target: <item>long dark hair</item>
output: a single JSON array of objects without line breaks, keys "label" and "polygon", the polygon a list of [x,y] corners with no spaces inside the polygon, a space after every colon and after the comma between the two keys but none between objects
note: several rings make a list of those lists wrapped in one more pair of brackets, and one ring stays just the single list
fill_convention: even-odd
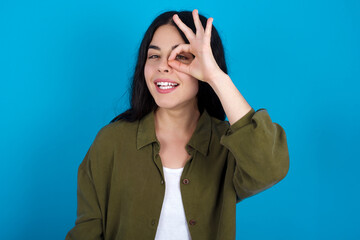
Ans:
[{"label": "long dark hair", "polygon": [[[140,46],[139,52],[134,74],[132,80],[130,101],[131,105],[130,109],[122,113],[113,119],[111,123],[121,119],[127,121],[131,122],[139,120],[152,111],[156,110],[158,106],[157,105],[146,85],[144,73],[144,69],[147,57],[148,48],[155,32],[160,26],[168,24],[175,26],[186,43],[189,43],[186,37],[173,21],[172,18],[174,14],[178,14],[181,20],[195,33],[196,29],[191,11],[183,11],[179,12],[175,11],[168,11],[160,15],[151,23],[144,36]],[[218,97],[209,84],[199,81],[199,88],[197,96],[199,110],[201,113],[205,109],[212,116],[221,120],[225,120],[225,112]],[[225,56],[222,42],[218,33],[213,25],[211,33],[211,46],[214,57],[221,70],[227,73],[227,68],[225,60]],[[202,24],[205,29],[206,26],[207,18],[201,15],[199,15]]]}]

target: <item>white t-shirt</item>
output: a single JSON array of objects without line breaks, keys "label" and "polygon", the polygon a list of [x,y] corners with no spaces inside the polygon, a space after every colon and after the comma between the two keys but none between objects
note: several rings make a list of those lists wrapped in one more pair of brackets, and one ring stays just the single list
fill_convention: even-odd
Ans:
[{"label": "white t-shirt", "polygon": [[163,167],[163,169],[165,180],[165,194],[160,216],[159,223],[155,237],[155,240],[191,240],[191,236],[188,228],[181,196],[180,185],[180,179],[183,169],[183,168],[174,169]]}]

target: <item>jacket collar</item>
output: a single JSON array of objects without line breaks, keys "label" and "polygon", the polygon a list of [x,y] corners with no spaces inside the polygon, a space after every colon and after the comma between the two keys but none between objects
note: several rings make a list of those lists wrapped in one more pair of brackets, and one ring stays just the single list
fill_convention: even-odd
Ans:
[{"label": "jacket collar", "polygon": [[[211,134],[211,123],[212,123],[210,115],[204,110],[199,119],[195,130],[192,136],[187,145],[188,145],[201,153],[206,156],[207,155],[210,142]],[[137,136],[137,148],[138,150],[145,146],[154,142],[158,142],[155,131],[155,125],[154,112],[152,111],[141,119],[139,122]]]}]

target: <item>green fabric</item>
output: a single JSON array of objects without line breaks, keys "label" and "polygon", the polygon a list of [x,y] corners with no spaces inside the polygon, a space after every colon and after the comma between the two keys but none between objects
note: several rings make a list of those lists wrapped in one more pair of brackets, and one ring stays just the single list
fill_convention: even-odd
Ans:
[{"label": "green fabric", "polygon": [[[193,240],[215,239],[222,240],[235,240],[236,203],[270,187],[286,176],[289,166],[289,159],[285,132],[281,126],[272,122],[266,110],[262,109],[256,112],[252,110],[231,126],[227,122],[212,118],[205,110],[200,117],[196,129],[186,148],[191,157],[184,167],[180,182],[182,200],[189,229]],[[103,239],[145,240],[154,239],[158,224],[165,191],[164,175],[159,152],[160,146],[155,134],[154,113],[152,112],[139,121],[131,123],[122,121],[109,124],[100,130],[79,168],[78,173],[78,204],[77,217],[74,228],[70,230],[66,238],[80,240]]]}]

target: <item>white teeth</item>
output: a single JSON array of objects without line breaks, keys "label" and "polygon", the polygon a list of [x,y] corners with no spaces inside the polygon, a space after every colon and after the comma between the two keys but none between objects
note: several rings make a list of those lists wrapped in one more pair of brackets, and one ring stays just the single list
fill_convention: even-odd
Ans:
[{"label": "white teeth", "polygon": [[162,89],[166,89],[175,88],[172,86],[163,86],[165,87],[162,86],[158,88]]},{"label": "white teeth", "polygon": [[177,86],[178,84],[177,83],[163,82],[157,82],[156,84],[159,86]]},{"label": "white teeth", "polygon": [[169,89],[174,88],[178,85],[177,83],[165,82],[158,82],[156,83],[159,88],[162,89]]}]

